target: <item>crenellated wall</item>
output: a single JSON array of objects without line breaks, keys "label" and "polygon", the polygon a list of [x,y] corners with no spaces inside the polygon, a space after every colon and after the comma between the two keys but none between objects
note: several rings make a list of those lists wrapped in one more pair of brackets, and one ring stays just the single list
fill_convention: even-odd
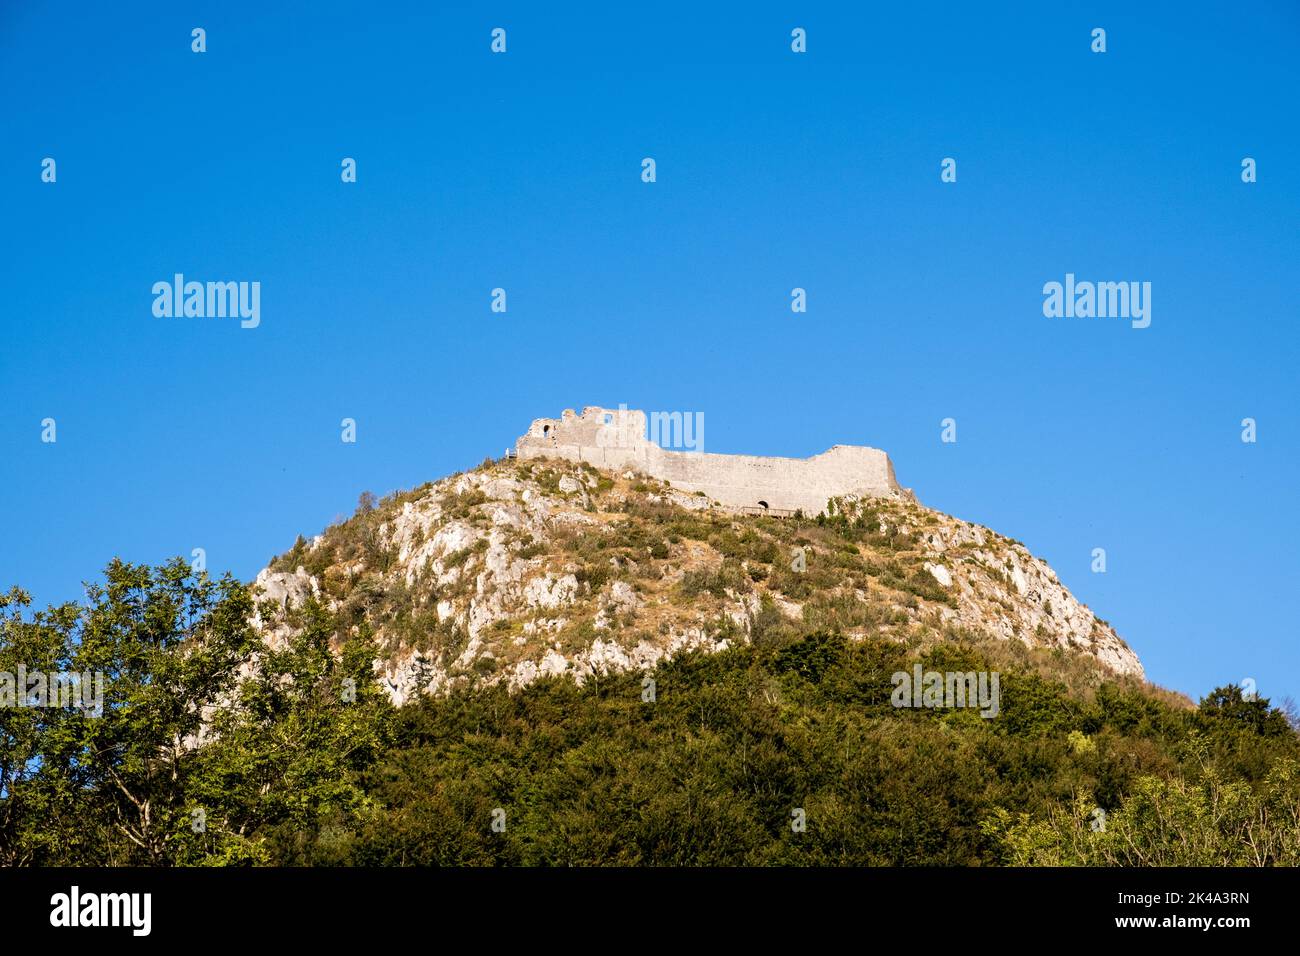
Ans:
[{"label": "crenellated wall", "polygon": [[884,451],[868,447],[837,445],[820,454],[804,459],[665,450],[646,438],[647,417],[643,411],[615,410],[589,406],[579,415],[566,409],[560,419],[537,419],[516,443],[516,454],[519,459],[554,458],[585,462],[604,469],[634,469],[667,482],[686,492],[700,492],[730,508],[769,508],[779,511],[801,510],[810,516],[824,511],[830,497],[911,495],[897,483],[889,457]]}]

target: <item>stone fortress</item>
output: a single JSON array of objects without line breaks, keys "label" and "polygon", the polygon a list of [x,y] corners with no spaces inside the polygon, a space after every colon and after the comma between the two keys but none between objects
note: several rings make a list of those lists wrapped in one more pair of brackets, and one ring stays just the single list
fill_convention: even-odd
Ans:
[{"label": "stone fortress", "polygon": [[[701,493],[722,506],[744,512],[789,515],[798,510],[811,517],[824,511],[830,498],[850,496],[867,497],[896,496],[912,498],[912,492],[899,486],[887,453],[870,447],[838,445],[810,458],[770,457],[667,450],[647,437],[647,417],[644,411],[588,406],[579,415],[566,408],[560,419],[538,418],[516,442],[515,454],[518,459],[558,458],[611,470],[631,469],[670,483],[684,492]],[[666,414],[656,414],[657,426],[675,425],[674,435],[682,435],[680,413]]]}]

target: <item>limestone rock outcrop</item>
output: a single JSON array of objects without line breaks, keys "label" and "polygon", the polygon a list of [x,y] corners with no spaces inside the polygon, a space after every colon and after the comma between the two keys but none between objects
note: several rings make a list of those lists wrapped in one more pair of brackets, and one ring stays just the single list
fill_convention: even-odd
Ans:
[{"label": "limestone rock outcrop", "polygon": [[[897,487],[883,451],[861,479],[844,479],[855,491],[837,494],[833,476],[815,492],[824,509],[786,518],[756,512],[644,471],[635,455],[606,468],[521,441],[519,458],[504,459],[383,500],[278,558],[256,578],[263,604],[254,623],[272,645],[290,634],[286,611],[314,599],[335,613],[340,642],[365,623],[380,644],[375,669],[395,703],[465,685],[504,683],[513,689],[552,675],[583,681],[616,671],[648,669],[663,658],[689,650],[721,651],[737,643],[820,630],[909,641],[967,634],[1088,656],[1102,673],[1143,678],[1142,664],[1115,631],[1074,598],[1052,569],[1018,543],[983,527],[925,508]],[[711,477],[699,488],[721,488]]]}]

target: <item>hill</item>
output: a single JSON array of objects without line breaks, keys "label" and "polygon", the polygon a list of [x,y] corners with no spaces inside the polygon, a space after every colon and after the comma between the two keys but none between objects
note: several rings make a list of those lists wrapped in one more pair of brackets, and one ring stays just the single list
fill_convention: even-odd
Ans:
[{"label": "hill", "polygon": [[632,472],[612,473],[578,463],[505,459],[381,501],[364,494],[356,514],[274,560],[253,588],[227,575],[216,581],[179,558],[156,568],[113,561],[83,601],[32,612],[24,591],[0,593],[0,680],[8,673],[94,674],[95,707],[0,706],[0,862],[11,865],[435,864],[440,865],[1300,865],[1300,749],[1294,712],[1228,684],[1193,702],[1146,683],[1133,652],[1016,541],[925,508],[906,494],[832,500],[820,516],[743,515]]},{"label": "hill", "polygon": [[[1114,630],[1071,595],[1051,568],[1018,543],[989,529],[927,509],[908,495],[832,498],[822,515],[781,518],[740,513],[633,471],[615,473],[568,461],[504,459],[379,501],[365,494],[355,515],[274,559],[255,581],[277,605],[294,607],[315,595],[340,619],[340,638],[367,623],[380,643],[382,679],[396,704],[426,692],[501,683],[516,689],[544,676],[588,677],[645,668],[684,650],[718,651],[744,644],[773,647],[812,633],[835,632],[854,640],[870,634],[919,647],[969,634],[998,639],[1025,650],[1049,650],[1096,665],[1099,673],[1142,679],[1142,664]],[[272,641],[283,638],[285,627],[274,615],[258,624]]]}]

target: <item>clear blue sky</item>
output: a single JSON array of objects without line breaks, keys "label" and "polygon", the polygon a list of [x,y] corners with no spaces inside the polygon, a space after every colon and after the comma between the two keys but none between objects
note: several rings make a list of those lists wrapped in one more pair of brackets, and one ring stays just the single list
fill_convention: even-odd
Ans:
[{"label": "clear blue sky", "polygon": [[[0,308],[0,586],[22,584],[42,603],[72,598],[114,555],[150,563],[205,547],[210,567],[250,579],[270,557],[353,509],[359,492],[406,488],[496,455],[534,418],[589,404],[705,413],[707,451],[805,456],[842,442],[883,447],[923,503],[1020,539],[1136,648],[1152,680],[1194,695],[1252,676],[1265,696],[1300,695],[1296,383],[1300,265],[1300,12],[1295,4],[1020,4],[995,12],[986,5],[656,4],[585,13],[550,4],[459,6],[321,3],[291,14],[270,3],[12,4],[0,5]],[[235,320],[153,317],[151,286],[179,271],[194,279],[260,281],[261,327],[244,331]],[[1151,281],[1152,324],[1042,316],[1042,285],[1069,272],[1082,279]],[[490,312],[490,289],[507,288],[509,313]],[[808,30],[808,54],[789,51],[794,26]],[[809,290],[806,315],[788,308],[794,286]],[[509,52],[492,55],[489,32],[505,27]],[[942,158],[958,160],[958,183],[940,183]],[[958,443],[940,443],[942,418],[958,420]],[[1108,573],[1090,573],[1092,548],[1108,550]],[[341,158],[357,159],[358,183],[340,182]],[[207,53],[190,52],[192,27],[207,29]],[[1258,183],[1241,183],[1244,156],[1258,160]],[[340,442],[342,418],[357,420],[357,444]],[[1090,52],[1092,28],[1107,29],[1107,53]],[[1258,443],[1239,440],[1246,416],[1258,419]],[[657,159],[658,182],[640,182],[644,156]],[[57,444],[40,442],[43,418],[57,420]],[[41,183],[42,158],[57,160],[57,183]]]}]

